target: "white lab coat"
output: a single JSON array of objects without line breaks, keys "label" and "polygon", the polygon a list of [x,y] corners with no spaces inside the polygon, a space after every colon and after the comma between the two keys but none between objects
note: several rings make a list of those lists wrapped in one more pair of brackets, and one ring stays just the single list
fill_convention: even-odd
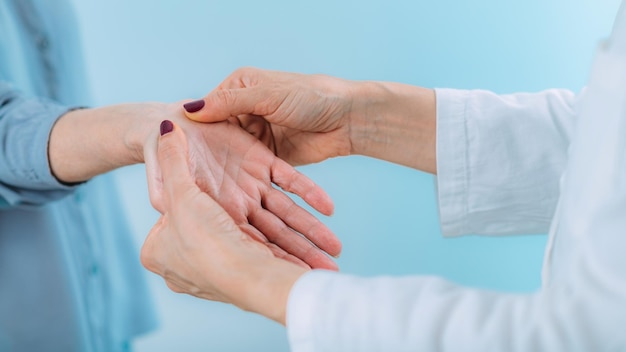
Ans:
[{"label": "white lab coat", "polygon": [[296,282],[289,297],[286,323],[293,352],[352,351],[535,351],[626,351],[626,7],[623,3],[611,40],[599,48],[587,90],[578,96],[566,91],[552,90],[536,94],[497,95],[483,91],[437,90],[438,128],[438,189],[442,228],[445,235],[454,236],[469,233],[499,234],[546,232],[551,224],[544,266],[544,283],[540,291],[532,294],[506,294],[462,287],[433,276],[361,278],[323,271],[311,271]]}]

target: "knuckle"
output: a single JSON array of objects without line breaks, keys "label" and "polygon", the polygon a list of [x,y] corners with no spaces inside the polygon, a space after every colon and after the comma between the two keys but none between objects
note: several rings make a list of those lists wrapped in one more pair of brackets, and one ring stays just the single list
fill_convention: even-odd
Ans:
[{"label": "knuckle", "polygon": [[176,161],[180,153],[179,146],[175,143],[162,143],[159,147],[159,153],[163,162],[167,163],[171,163],[174,161]]},{"label": "knuckle", "polygon": [[258,72],[259,71],[257,68],[249,66],[245,66],[237,69],[233,72],[233,76],[238,77],[240,77],[252,75]]},{"label": "knuckle", "polygon": [[235,86],[240,88],[251,87],[258,85],[263,81],[263,77],[265,76],[267,71],[258,68],[252,67],[242,67],[235,71],[231,77],[232,84]]},{"label": "knuckle", "polygon": [[216,103],[226,105],[224,106],[229,106],[235,104],[237,100],[235,95],[232,90],[226,89],[222,89],[224,90],[219,90],[215,92],[215,96],[214,94],[213,97],[214,98]]},{"label": "knuckle", "polygon": [[276,101],[279,99],[271,99],[275,97],[276,96],[272,96],[271,95],[269,99],[262,99],[256,103],[254,108],[255,112],[258,112],[258,114],[263,116],[270,115],[276,112],[276,111],[280,105],[280,102]]}]

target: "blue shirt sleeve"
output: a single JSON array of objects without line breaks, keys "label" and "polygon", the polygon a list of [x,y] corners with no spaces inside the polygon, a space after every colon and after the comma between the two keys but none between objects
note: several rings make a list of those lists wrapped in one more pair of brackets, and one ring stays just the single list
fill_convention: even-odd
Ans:
[{"label": "blue shirt sleeve", "polygon": [[28,97],[20,93],[7,83],[0,81],[0,208],[43,205],[48,202],[62,198],[72,191],[74,187],[59,182],[51,172],[48,155],[48,143],[51,129],[60,116],[72,109],[44,98]]}]

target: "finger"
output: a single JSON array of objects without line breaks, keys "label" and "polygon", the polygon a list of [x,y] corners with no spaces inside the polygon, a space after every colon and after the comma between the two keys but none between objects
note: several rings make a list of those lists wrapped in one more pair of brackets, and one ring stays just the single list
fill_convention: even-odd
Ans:
[{"label": "finger", "polygon": [[295,256],[286,252],[286,251],[275,244],[270,242],[266,243],[266,244],[276,258],[282,259],[307,269],[311,269],[311,266],[302,260]]},{"label": "finger", "polygon": [[[264,76],[263,70],[252,68],[239,68],[230,75],[215,89],[204,98],[196,101],[189,102],[183,105],[186,116],[192,120],[202,122],[214,122],[226,120],[230,117],[237,117],[236,111],[240,111],[255,110],[254,104],[250,104],[250,99],[239,100],[240,95],[240,91],[230,91],[236,89],[250,88],[259,84]],[[249,91],[244,91],[243,97],[250,93]]]},{"label": "finger", "polygon": [[277,110],[284,99],[283,95],[286,94],[275,90],[270,90],[265,87],[256,86],[247,88],[219,89],[210,93],[203,99],[185,104],[185,114],[189,119],[200,122],[214,122],[226,120],[230,117],[235,117],[240,115],[249,114],[263,116],[271,122],[271,115]]},{"label": "finger", "polygon": [[253,226],[248,223],[244,224],[238,225],[241,230],[253,239],[263,244],[265,244],[269,243],[269,241],[266,236]]},{"label": "finger", "polygon": [[157,158],[161,171],[163,187],[170,201],[170,205],[175,203],[175,199],[184,195],[190,190],[197,188],[190,172],[188,162],[188,150],[187,141],[183,131],[169,120],[164,120],[161,124],[161,136],[158,143]]},{"label": "finger", "polygon": [[321,213],[325,215],[332,215],[334,208],[332,200],[324,190],[307,177],[299,172],[280,158],[276,158],[271,166],[271,174],[272,182],[288,192],[295,194],[304,200],[308,204]]},{"label": "finger", "polygon": [[292,199],[282,192],[274,189],[264,194],[263,203],[263,207],[278,217],[289,227],[305,236],[309,240],[319,248],[336,257],[341,253],[341,243],[335,234],[329,228],[313,215],[295,203]]},{"label": "finger", "polygon": [[258,85],[267,80],[273,76],[275,77],[280,72],[264,70],[252,67],[243,67],[237,69],[226,78],[217,88],[218,89],[244,88]]},{"label": "finger", "polygon": [[150,203],[156,210],[162,214],[165,212],[165,209],[163,197],[163,189],[161,171],[157,159],[157,140],[156,139],[149,141],[149,144],[144,147],[144,150],[149,149],[145,154],[145,162],[147,181]]},{"label": "finger", "polygon": [[260,141],[272,151],[275,156],[277,151],[273,134],[270,123],[262,117],[254,115],[240,115],[235,119],[238,125]]},{"label": "finger", "polygon": [[238,226],[241,230],[253,239],[267,246],[272,252],[275,257],[286,260],[300,266],[310,269],[310,266],[300,259],[288,253],[284,250],[268,240],[266,236],[253,226],[249,224],[243,224]]},{"label": "finger", "polygon": [[310,267],[315,268],[334,270],[338,269],[336,263],[312,243],[294,231],[276,216],[265,209],[259,208],[249,216],[250,223],[266,235],[269,240],[287,252],[307,263]]}]

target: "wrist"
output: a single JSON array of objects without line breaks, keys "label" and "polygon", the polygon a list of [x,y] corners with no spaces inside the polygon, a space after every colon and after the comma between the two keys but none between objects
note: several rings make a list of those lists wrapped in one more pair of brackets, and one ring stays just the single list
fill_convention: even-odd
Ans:
[{"label": "wrist", "polygon": [[123,139],[129,160],[129,164],[145,163],[145,150],[148,145],[152,143],[156,143],[157,137],[158,127],[161,122],[167,114],[168,109],[173,109],[171,104],[154,103],[129,104],[125,106],[125,120],[128,121],[128,127],[125,131]]},{"label": "wrist", "polygon": [[97,108],[73,110],[60,117],[54,125],[50,134],[48,149],[48,156],[53,174],[62,182],[71,183],[85,181],[95,176],[112,170],[122,166],[143,162],[143,148],[148,139],[149,134],[158,128],[157,113],[165,104],[148,103],[146,104],[127,104]]},{"label": "wrist", "polygon": [[352,147],[351,154],[363,155],[392,162],[435,174],[436,168],[436,111],[435,92],[431,89],[397,83],[383,82],[362,82],[356,85],[352,93],[353,101],[350,119],[350,136]]},{"label": "wrist", "polygon": [[350,97],[351,105],[349,117],[350,144],[352,148],[351,154],[356,155],[367,155],[367,151],[372,148],[370,141],[374,136],[376,132],[376,124],[383,122],[381,118],[385,109],[384,107],[386,103],[385,98],[386,93],[383,84],[379,82],[366,81],[355,82],[350,91]]},{"label": "wrist", "polygon": [[283,325],[286,325],[286,314],[288,301],[291,290],[297,280],[309,270],[283,260],[274,258],[271,263],[264,266],[259,266],[257,271],[251,275],[248,286],[243,294],[245,296],[236,305],[245,310],[253,312],[262,315]]}]

